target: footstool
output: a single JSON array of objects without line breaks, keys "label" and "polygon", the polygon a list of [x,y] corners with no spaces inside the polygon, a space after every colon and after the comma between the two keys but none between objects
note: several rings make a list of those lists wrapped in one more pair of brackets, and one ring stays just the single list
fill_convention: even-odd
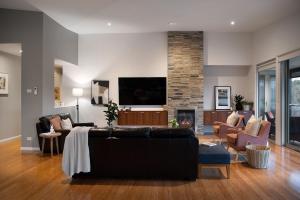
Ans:
[{"label": "footstool", "polygon": [[230,153],[226,150],[224,146],[220,144],[213,146],[209,146],[211,147],[201,144],[199,146],[198,161],[199,171],[201,175],[202,166],[203,167],[226,167],[227,174],[227,178],[230,178]]}]

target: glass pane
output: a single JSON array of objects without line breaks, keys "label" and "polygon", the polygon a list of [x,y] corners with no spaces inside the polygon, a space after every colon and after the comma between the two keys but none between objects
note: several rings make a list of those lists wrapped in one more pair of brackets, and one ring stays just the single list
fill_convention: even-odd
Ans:
[{"label": "glass pane", "polygon": [[263,119],[267,120],[272,123],[271,124],[270,135],[269,133],[270,139],[276,140],[275,139],[275,128],[276,100],[276,80],[275,75],[276,71],[275,67],[269,69],[263,70],[258,73],[258,116],[263,118]]},{"label": "glass pane", "polygon": [[299,146],[300,148],[300,57],[295,58],[291,59],[288,62],[289,77],[288,84],[288,110],[288,119],[289,123],[288,144],[295,146]]}]

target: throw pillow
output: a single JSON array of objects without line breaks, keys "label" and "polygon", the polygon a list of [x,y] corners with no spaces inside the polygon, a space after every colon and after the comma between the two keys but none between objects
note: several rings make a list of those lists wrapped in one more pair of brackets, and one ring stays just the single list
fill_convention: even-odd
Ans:
[{"label": "throw pillow", "polygon": [[231,126],[235,126],[239,119],[239,117],[238,112],[234,112],[234,110],[228,117],[226,123]]},{"label": "throw pillow", "polygon": [[61,120],[61,125],[62,129],[70,130],[74,127],[72,127],[72,123],[70,119],[68,118],[64,119]]},{"label": "throw pillow", "polygon": [[249,119],[245,128],[245,132],[250,135],[255,136],[257,136],[261,125],[261,118],[257,119],[256,119],[253,114],[250,119]]},{"label": "throw pillow", "polygon": [[62,129],[61,124],[61,118],[58,116],[56,116],[50,119],[50,124],[53,126],[54,130],[61,130]]}]

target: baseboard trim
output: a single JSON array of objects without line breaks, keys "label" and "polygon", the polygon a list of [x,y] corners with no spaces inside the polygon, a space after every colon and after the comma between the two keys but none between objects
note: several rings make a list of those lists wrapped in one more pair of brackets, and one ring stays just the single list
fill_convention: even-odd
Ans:
[{"label": "baseboard trim", "polygon": [[0,143],[9,141],[17,138],[21,136],[22,135],[18,135],[16,136],[15,136],[3,139],[0,140]]},{"label": "baseboard trim", "polygon": [[36,147],[22,147],[20,148],[22,152],[33,152],[40,151],[40,148]]}]

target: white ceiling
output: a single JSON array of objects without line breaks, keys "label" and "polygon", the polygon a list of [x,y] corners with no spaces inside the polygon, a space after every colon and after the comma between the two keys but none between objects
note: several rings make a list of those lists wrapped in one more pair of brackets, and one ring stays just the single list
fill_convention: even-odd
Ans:
[{"label": "white ceiling", "polygon": [[13,55],[17,56],[21,56],[21,51],[20,53],[21,48],[21,44],[15,43],[0,43],[0,51]]},{"label": "white ceiling", "polygon": [[[147,32],[158,32],[174,30],[184,31],[201,30],[205,31],[232,32],[252,32],[276,21],[284,17],[300,11],[300,0],[1,0],[0,7],[17,9],[36,10],[42,11],[67,28],[80,34],[97,33],[124,33]],[[235,26],[228,25],[232,19],[236,22]],[[169,26],[168,22],[176,22],[176,26]],[[106,22],[111,22],[112,26],[108,27]]]}]

